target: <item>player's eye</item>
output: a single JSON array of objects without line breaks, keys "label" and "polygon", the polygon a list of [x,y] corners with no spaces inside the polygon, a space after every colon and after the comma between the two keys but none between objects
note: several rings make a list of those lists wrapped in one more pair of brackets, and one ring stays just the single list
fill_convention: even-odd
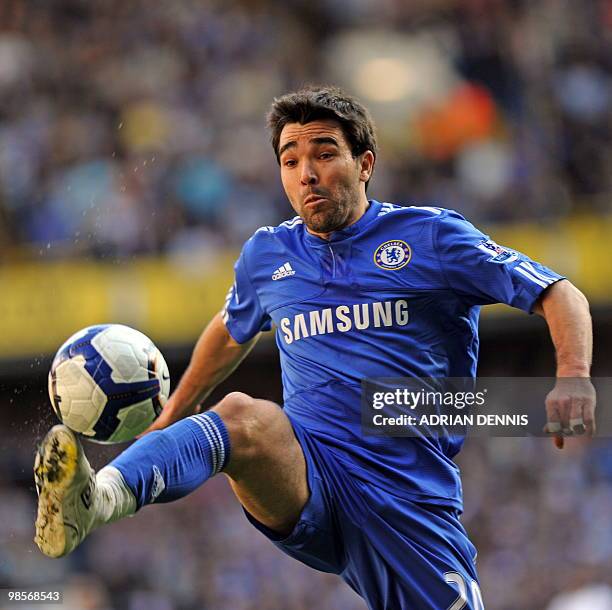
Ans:
[{"label": "player's eye", "polygon": [[295,167],[296,164],[297,166],[297,161],[294,159],[285,159],[287,160],[283,161],[283,165],[286,167]]},{"label": "player's eye", "polygon": [[318,156],[322,159],[329,159],[333,157],[334,156],[333,153],[329,152],[323,152]]}]

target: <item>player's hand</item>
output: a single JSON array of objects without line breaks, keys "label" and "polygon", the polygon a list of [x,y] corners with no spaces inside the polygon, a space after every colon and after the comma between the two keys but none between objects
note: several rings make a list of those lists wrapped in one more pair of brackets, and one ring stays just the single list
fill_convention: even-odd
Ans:
[{"label": "player's hand", "polygon": [[548,393],[545,402],[547,417],[547,423],[544,428],[545,432],[553,436],[555,444],[559,449],[563,449],[565,436],[579,435],[586,434],[591,437],[595,434],[596,428],[595,419],[596,393],[589,377],[579,378],[567,378],[557,378],[556,384],[552,391]]},{"label": "player's hand", "polygon": [[199,413],[201,410],[201,405],[195,405],[197,407],[186,410],[184,406],[180,405],[173,395],[168,400],[164,406],[160,415],[144,432],[136,437],[140,438],[147,434],[156,430],[160,430],[165,428],[185,417]]}]

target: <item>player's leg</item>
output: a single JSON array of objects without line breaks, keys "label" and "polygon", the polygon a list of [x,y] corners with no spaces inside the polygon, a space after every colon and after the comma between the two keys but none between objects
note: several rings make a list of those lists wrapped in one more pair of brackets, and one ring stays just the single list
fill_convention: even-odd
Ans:
[{"label": "player's leg", "polygon": [[[233,489],[247,510],[267,526],[282,533],[292,528],[308,498],[308,491],[304,455],[287,417],[279,406],[269,401],[255,399],[243,393],[233,392],[208,412],[188,418],[163,431],[152,433],[111,463],[119,471],[136,496],[138,508],[152,502],[166,502],[182,497],[203,483],[206,479],[222,470],[229,476]],[[196,432],[200,441],[211,446],[202,456],[190,436]],[[202,461],[211,451],[213,464],[205,465]],[[164,489],[155,493],[160,486],[162,481]],[[152,469],[157,469],[157,474],[152,476]]]},{"label": "player's leg", "polygon": [[39,500],[36,541],[46,555],[61,556],[71,551],[94,527],[132,514],[147,503],[172,501],[188,494],[221,470],[227,470],[233,487],[243,504],[266,525],[282,533],[291,529],[308,498],[304,457],[287,418],[278,405],[233,392],[209,412],[186,418],[164,430],[151,433],[135,443],[95,477],[75,436],[63,426],[56,426],[41,445],[35,469]]},{"label": "player's leg", "polygon": [[297,440],[289,419],[278,405],[270,401],[254,399],[243,393],[232,393],[211,410],[220,416],[228,429],[232,447],[231,459],[224,470],[238,499],[250,514],[267,527],[282,535],[289,534],[297,521],[309,496],[305,458],[302,448]]}]

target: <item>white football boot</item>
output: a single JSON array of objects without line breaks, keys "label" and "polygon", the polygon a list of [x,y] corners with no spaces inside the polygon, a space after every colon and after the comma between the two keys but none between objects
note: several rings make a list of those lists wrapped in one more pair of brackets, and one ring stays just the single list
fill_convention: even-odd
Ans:
[{"label": "white football boot", "polygon": [[96,477],[75,434],[64,425],[56,425],[49,432],[38,448],[34,468],[35,481],[39,497],[36,524],[36,534],[34,540],[44,554],[54,558],[63,556],[74,550],[94,527],[96,508]]}]

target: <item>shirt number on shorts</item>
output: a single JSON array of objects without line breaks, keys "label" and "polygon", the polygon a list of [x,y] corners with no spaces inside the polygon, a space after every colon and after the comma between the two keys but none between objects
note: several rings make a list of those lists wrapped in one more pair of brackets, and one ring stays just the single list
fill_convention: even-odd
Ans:
[{"label": "shirt number on shorts", "polygon": [[[444,579],[447,584],[454,585],[458,590],[458,596],[447,610],[463,610],[467,605],[470,600],[468,596],[468,587],[465,578],[457,572],[448,572],[444,574]],[[469,593],[472,601],[470,608],[474,610],[484,610],[484,605],[480,589],[478,584],[475,580],[471,579],[470,584],[470,589]]]}]

